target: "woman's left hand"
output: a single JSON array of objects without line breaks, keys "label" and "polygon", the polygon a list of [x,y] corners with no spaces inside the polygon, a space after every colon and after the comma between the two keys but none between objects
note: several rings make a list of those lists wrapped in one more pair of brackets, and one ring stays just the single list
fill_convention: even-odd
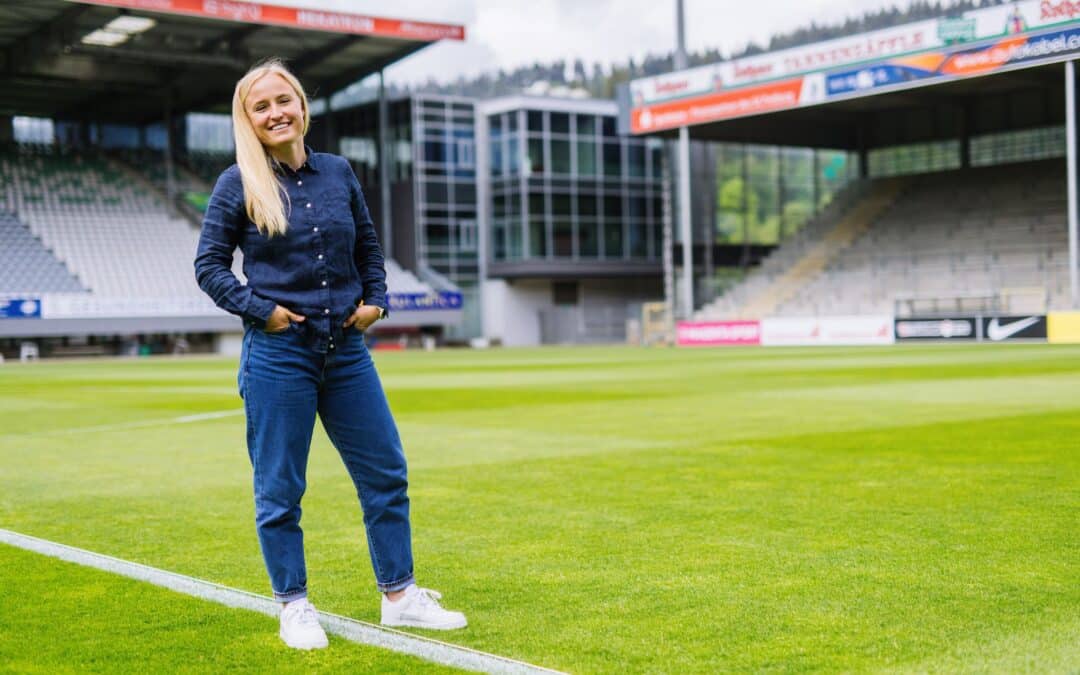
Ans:
[{"label": "woman's left hand", "polygon": [[381,313],[378,307],[361,304],[349,318],[345,322],[343,326],[347,328],[351,326],[362,332],[366,330],[376,321],[379,319]]}]

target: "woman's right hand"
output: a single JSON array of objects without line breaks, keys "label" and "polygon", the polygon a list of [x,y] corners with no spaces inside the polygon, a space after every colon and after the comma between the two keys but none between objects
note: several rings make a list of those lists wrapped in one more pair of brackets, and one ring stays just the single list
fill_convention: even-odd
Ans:
[{"label": "woman's right hand", "polygon": [[291,321],[299,323],[305,320],[305,316],[294,313],[280,305],[277,305],[266,323],[264,330],[271,333],[281,332],[287,330]]}]

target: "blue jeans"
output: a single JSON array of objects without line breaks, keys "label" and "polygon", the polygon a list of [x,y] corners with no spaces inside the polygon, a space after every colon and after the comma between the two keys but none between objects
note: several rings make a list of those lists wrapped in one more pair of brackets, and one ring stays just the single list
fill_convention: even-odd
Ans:
[{"label": "blue jeans", "polygon": [[363,335],[354,329],[338,330],[325,354],[309,347],[301,324],[291,324],[285,331],[270,334],[250,326],[246,327],[237,381],[246,411],[248,452],[253,467],[256,528],[275,599],[284,603],[307,596],[307,586],[300,503],[306,487],[306,469],[316,413],[342,459],[356,487],[363,513],[371,561],[379,591],[401,590],[413,582],[413,570],[406,463],[397,429]]}]

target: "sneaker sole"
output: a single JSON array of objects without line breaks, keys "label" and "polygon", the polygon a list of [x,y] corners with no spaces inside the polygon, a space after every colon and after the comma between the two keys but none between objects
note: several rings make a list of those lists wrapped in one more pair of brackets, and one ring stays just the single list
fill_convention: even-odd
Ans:
[{"label": "sneaker sole", "polygon": [[408,627],[438,630],[450,630],[463,628],[467,626],[467,620],[462,619],[459,623],[458,621],[441,624],[434,624],[415,621],[403,620],[390,622],[386,621],[381,622],[382,625],[390,627]]},{"label": "sneaker sole", "polygon": [[301,650],[309,650],[327,648],[328,646],[328,640],[326,641],[313,644],[305,644],[291,643],[279,634],[279,636],[288,647]]}]

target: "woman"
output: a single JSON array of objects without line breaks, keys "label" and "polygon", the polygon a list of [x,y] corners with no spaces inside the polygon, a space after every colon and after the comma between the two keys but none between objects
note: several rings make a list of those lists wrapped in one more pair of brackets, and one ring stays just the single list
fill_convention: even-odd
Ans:
[{"label": "woman", "polygon": [[[307,579],[300,522],[306,467],[316,413],[340,455],[357,489],[363,512],[370,555],[382,601],[382,624],[447,629],[466,626],[465,615],[440,608],[436,592],[417,587],[413,574],[406,464],[397,430],[362,333],[386,313],[385,263],[359,183],[347,161],[339,156],[313,152],[303,143],[309,124],[308,102],[299,82],[277,59],[254,66],[236,85],[232,109],[237,162],[219,177],[206,211],[195,263],[198,285],[222,308],[243,318],[245,329],[238,380],[247,420],[247,443],[254,476],[256,528],[275,599],[282,603],[280,637],[291,647],[303,649],[327,647],[327,638],[307,597]],[[236,246],[244,253],[245,287],[230,270]]]}]

